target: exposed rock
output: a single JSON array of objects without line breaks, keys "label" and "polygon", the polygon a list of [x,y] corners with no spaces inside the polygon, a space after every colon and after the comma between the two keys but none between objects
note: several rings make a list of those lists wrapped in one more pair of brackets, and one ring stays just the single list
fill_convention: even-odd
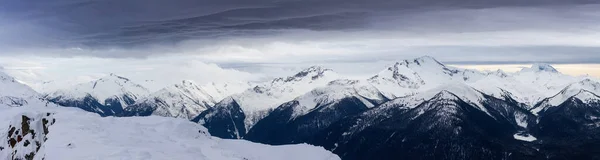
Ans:
[{"label": "exposed rock", "polygon": [[[23,159],[27,160],[44,159],[43,147],[44,143],[47,139],[46,135],[50,132],[48,128],[50,125],[54,124],[55,120],[52,116],[54,115],[50,113],[32,115],[28,114],[22,115],[14,121],[12,121],[7,132],[2,134],[6,137],[6,143],[0,143],[0,159],[6,159],[19,160]],[[35,134],[37,133],[43,133],[41,134]]]}]

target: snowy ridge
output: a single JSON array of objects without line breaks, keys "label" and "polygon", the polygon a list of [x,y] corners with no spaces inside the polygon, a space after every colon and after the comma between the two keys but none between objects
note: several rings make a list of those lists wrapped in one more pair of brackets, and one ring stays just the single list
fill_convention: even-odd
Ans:
[{"label": "snowy ridge", "polygon": [[411,60],[406,60],[396,63],[369,79],[369,82],[375,86],[385,94],[389,98],[402,97],[437,87],[440,83],[461,82],[472,82],[482,78],[485,74],[474,70],[458,69],[453,67],[449,67],[443,64],[431,57],[426,56]]},{"label": "snowy ridge", "polygon": [[[443,111],[435,114],[451,114],[456,112],[456,108],[451,106],[456,105],[454,101],[458,101],[461,100],[474,106],[491,116],[489,112],[483,106],[481,102],[484,98],[482,93],[463,83],[451,83],[438,86],[438,87],[418,94],[401,97],[388,101],[373,109],[365,112],[361,114],[357,122],[349,128],[347,132],[343,133],[341,137],[350,138],[356,133],[361,132],[366,128],[374,124],[377,124],[387,119],[392,118],[400,113],[414,109],[422,105],[428,105],[425,103],[444,103]],[[422,107],[413,115],[412,120],[420,116],[426,112],[427,107]]]},{"label": "snowy ridge", "polygon": [[[449,99],[454,99],[459,98],[465,102],[470,103],[474,106],[479,107],[479,109],[487,113],[487,110],[482,106],[481,102],[484,98],[483,94],[479,91],[464,83],[457,82],[459,83],[453,83],[443,84],[435,88],[413,95],[397,98],[389,102],[383,104],[379,107],[389,107],[389,105],[396,105],[400,104],[408,108],[413,108],[426,101],[436,97],[440,98]],[[441,95],[444,97],[437,97]],[[439,94],[444,93],[446,94]]]},{"label": "snowy ridge", "polygon": [[129,114],[141,114],[146,111],[152,112],[151,115],[189,119],[193,118],[216,103],[215,99],[208,93],[192,81],[185,80],[180,84],[176,84],[162,89],[156,92],[151,94],[147,97],[137,101],[137,103],[125,108],[125,112],[133,112]]},{"label": "snowy ridge", "polygon": [[[0,107],[0,136],[9,133],[9,124],[20,125],[22,121],[21,115],[25,115],[30,118],[30,129],[35,131],[35,135],[40,137],[30,138],[31,133],[25,134],[26,138],[22,140],[13,147],[0,150],[0,159],[9,159],[14,148],[20,150],[16,153],[27,154],[36,148],[35,140],[43,141],[42,146],[36,153],[33,159],[38,160],[44,159],[53,160],[105,159],[110,160],[127,159],[138,160],[186,159],[209,160],[234,160],[247,159],[276,160],[284,159],[297,160],[305,159],[324,160],[340,160],[337,156],[321,148],[304,144],[279,146],[269,146],[241,140],[226,140],[213,137],[208,134],[205,128],[197,124],[181,119],[154,116],[146,117],[129,117],[125,118],[113,117],[103,117],[76,109],[60,107],[24,107],[12,108]],[[43,130],[42,122],[45,117],[49,120],[46,135]],[[25,145],[25,140],[31,140],[29,144]],[[44,141],[42,135],[46,137]]]},{"label": "snowy ridge", "polygon": [[574,96],[573,97],[578,99],[584,102],[585,103],[599,103],[600,101],[600,96],[598,94],[594,93],[591,92],[586,90],[582,90],[582,91]]},{"label": "snowy ridge", "polygon": [[[110,75],[88,83],[79,84],[71,88],[59,90],[49,94],[46,97],[49,99],[55,99],[57,98],[62,99],[77,100],[81,100],[87,96],[90,96],[98,100],[99,104],[106,105],[106,100],[116,98],[122,104],[130,104],[124,97],[125,96],[134,100],[147,96],[149,93],[148,89],[144,88],[144,87],[133,82],[128,79],[114,74],[110,74]],[[126,107],[125,105],[121,107]]]},{"label": "snowy ridge", "polygon": [[374,104],[369,100],[385,101],[386,99],[377,88],[365,81],[342,79],[330,82],[326,87],[319,87],[295,99],[299,103],[298,107],[294,108],[294,111],[292,115],[292,118],[300,116],[310,112],[310,110],[318,106],[323,105],[335,103],[345,98],[352,97],[358,98],[359,100],[369,108],[374,107]]},{"label": "snowy ridge", "polygon": [[269,82],[262,84],[256,86],[241,93],[237,94],[231,96],[240,106],[246,116],[245,123],[246,128],[248,129],[264,116],[272,109],[283,103],[291,100],[317,87],[325,86],[331,81],[339,78],[340,76],[331,70],[318,66],[314,66],[301,71],[295,75],[284,78],[277,78]]},{"label": "snowy ridge", "polygon": [[545,98],[545,94],[536,88],[530,85],[526,85],[522,82],[518,80],[513,76],[505,73],[501,71],[497,71],[489,74],[485,77],[475,82],[468,84],[484,93],[497,98],[506,100],[506,97],[510,97],[518,102],[526,104],[527,106],[532,107],[538,102]]},{"label": "snowy ridge", "polygon": [[600,93],[600,83],[596,81],[589,79],[584,79],[584,80],[571,84],[566,87],[557,94],[551,97],[545,99],[536,105],[536,107],[531,111],[536,114],[547,109],[553,107],[558,106],[566,101],[570,98],[574,97],[579,99],[585,102],[591,102],[597,100]]},{"label": "snowy ridge", "polygon": [[557,106],[564,102],[569,98],[578,95],[583,92],[590,92],[593,94],[600,94],[600,83],[596,81],[594,81],[590,79],[585,79],[585,80],[575,83],[572,84],[567,87],[554,97],[550,98],[549,105]]},{"label": "snowy ridge", "polygon": [[34,90],[28,86],[19,82],[14,78],[0,71],[0,106],[4,106],[15,107],[35,105],[36,106],[46,106],[47,101],[43,100],[42,95],[38,93]]}]

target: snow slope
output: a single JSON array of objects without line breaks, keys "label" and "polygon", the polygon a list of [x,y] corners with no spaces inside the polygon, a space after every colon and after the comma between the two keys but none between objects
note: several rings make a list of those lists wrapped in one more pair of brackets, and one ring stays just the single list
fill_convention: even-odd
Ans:
[{"label": "snow slope", "polygon": [[526,104],[529,108],[533,107],[536,103],[542,100],[547,95],[546,91],[541,90],[537,87],[531,85],[527,85],[521,81],[511,74],[507,74],[500,70],[489,73],[483,78],[479,80],[469,84],[471,86],[487,94],[495,97],[501,99],[505,99],[509,97],[516,101],[520,103]]},{"label": "snow slope", "polygon": [[[125,118],[109,117],[103,117],[76,109],[60,107],[19,107],[15,108],[5,107],[0,107],[0,136],[9,138],[9,125],[35,132],[18,132],[26,137],[12,146],[7,140],[0,143],[0,159],[11,159],[11,157],[25,159],[25,155],[33,155],[32,160],[73,160],[88,159],[117,160],[126,159],[130,160],[169,159],[225,160],[302,160],[306,159],[317,160],[340,160],[337,156],[321,148],[304,144],[280,146],[270,146],[239,140],[227,140],[211,137],[204,128],[197,124],[181,119],[154,116],[146,117],[129,117]],[[29,120],[23,121],[23,115],[28,116]],[[13,137],[18,133],[13,133]]]},{"label": "snow slope", "polygon": [[137,103],[127,107],[124,112],[126,116],[131,116],[135,115],[140,116],[156,115],[160,116],[191,119],[210,107],[214,106],[216,100],[202,88],[193,82],[185,79],[181,84],[176,84],[162,89],[156,92],[151,94],[147,97],[137,101]]},{"label": "snow slope", "polygon": [[251,83],[247,82],[214,82],[206,84],[200,86],[200,88],[210,95],[211,96],[212,96],[215,101],[219,101],[230,95],[237,94],[245,91],[252,87],[253,87]]},{"label": "snow slope", "polygon": [[34,90],[28,86],[19,82],[14,78],[0,71],[0,106],[7,106],[14,107],[34,105],[39,106],[46,106],[47,101],[43,100],[42,95],[38,93]]}]

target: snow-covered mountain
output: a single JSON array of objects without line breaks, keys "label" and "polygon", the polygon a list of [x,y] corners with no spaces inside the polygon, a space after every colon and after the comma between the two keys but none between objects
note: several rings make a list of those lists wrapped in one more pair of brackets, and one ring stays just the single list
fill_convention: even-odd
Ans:
[{"label": "snow-covered mountain", "polygon": [[418,93],[418,92],[434,88],[440,85],[440,84],[451,83],[455,81],[464,82],[473,82],[482,78],[486,75],[478,71],[451,67],[443,64],[433,58],[428,56],[421,57],[411,60],[405,60],[398,62],[367,80],[385,94],[389,98],[401,97]]},{"label": "snow-covered mountain", "polygon": [[472,83],[469,83],[469,85],[489,95],[502,99],[512,99],[518,102],[523,104],[523,108],[530,109],[538,102],[545,97],[546,92],[540,91],[535,86],[527,85],[519,80],[514,76],[512,74],[508,74],[500,70],[499,71],[493,72],[488,73],[488,75],[481,79]]},{"label": "snow-covered mountain", "polygon": [[[318,87],[303,95],[282,104],[256,123],[243,138],[260,143],[277,144],[309,143],[323,146],[346,159],[393,159],[401,156],[410,159],[435,159],[435,157],[451,157],[459,159],[495,159],[499,157],[507,157],[511,159],[524,159],[551,157],[575,157],[580,156],[593,159],[594,155],[585,154],[598,147],[579,147],[583,145],[595,145],[596,140],[600,140],[600,111],[599,84],[592,78],[567,76],[559,72],[550,65],[538,64],[515,73],[506,73],[500,70],[493,72],[482,72],[448,67],[430,57],[423,57],[412,60],[403,60],[365,81],[355,80],[338,80],[330,82],[327,87]],[[574,136],[579,130],[592,138],[593,142],[568,139],[552,140],[563,133]],[[230,108],[220,116],[244,117],[243,110],[239,106]],[[230,124],[218,130],[227,130],[243,123],[239,120],[233,123],[223,117],[219,124]],[[577,128],[566,131],[560,130],[569,126],[555,127],[553,123],[564,125],[571,123],[578,124]],[[561,152],[561,150],[573,147],[582,153]],[[556,146],[548,148],[537,147],[533,144]],[[536,111],[541,106],[545,106],[543,112]],[[236,104],[235,98],[228,101]],[[220,132],[226,135],[232,132]]]},{"label": "snow-covered mountain", "polygon": [[269,144],[284,144],[304,142],[323,129],[327,128],[331,124],[345,117],[354,115],[360,113],[376,106],[388,100],[381,92],[373,86],[365,81],[341,79],[330,82],[326,87],[319,87],[291,101],[282,104],[251,128],[244,138],[248,140]]},{"label": "snow-covered mountain", "polygon": [[558,94],[541,102],[532,112],[538,114],[537,122],[538,130],[536,136],[538,140],[542,141],[544,146],[553,146],[545,148],[548,159],[559,159],[563,158],[572,159],[599,159],[600,155],[596,151],[600,150],[600,98],[598,94],[598,82],[583,81],[571,85],[563,90]]},{"label": "snow-covered mountain", "polygon": [[578,77],[566,75],[559,72],[549,64],[534,64],[529,68],[524,68],[520,71],[513,74],[512,76],[526,86],[528,86],[538,91],[542,95],[537,95],[530,103],[534,104],[540,101],[541,99],[552,96],[557,93],[564,88],[572,83],[585,79],[587,77]]},{"label": "snow-covered mountain", "polygon": [[226,140],[213,137],[200,125],[181,119],[155,116],[145,117],[101,117],[95,114],[76,109],[63,107],[0,107],[0,136],[4,139],[0,145],[0,159],[63,160],[97,159],[116,160],[126,159],[133,160],[195,159],[200,160],[250,160],[254,159],[267,160],[279,160],[283,159],[296,160],[310,159],[315,160],[339,160],[339,157],[321,148],[304,144],[297,145],[271,146],[259,144],[241,140]]},{"label": "snow-covered mountain", "polygon": [[191,119],[198,115],[203,111],[213,106],[217,102],[215,98],[201,87],[197,85],[193,82],[185,79],[181,84],[177,84],[167,87],[149,95],[148,97],[138,100],[136,103],[125,108],[123,114],[120,116],[143,116],[156,115],[160,116],[182,118],[187,119]]},{"label": "snow-covered mountain", "polygon": [[48,102],[43,99],[42,95],[38,93],[34,90],[28,86],[18,81],[14,78],[0,71],[0,106],[18,107],[35,105],[38,106],[45,106]]},{"label": "snow-covered mountain", "polygon": [[[203,131],[222,138],[244,139],[267,144],[285,144],[308,143],[325,147],[345,159],[394,159],[401,156],[410,159],[435,159],[443,156],[453,159],[600,159],[596,152],[600,147],[600,81],[590,77],[576,77],[563,74],[548,64],[535,64],[515,73],[479,71],[450,67],[430,57],[421,57],[396,63],[367,79],[359,80],[344,79],[331,70],[320,67],[311,67],[289,77],[279,78],[253,86],[247,83],[212,83],[205,85],[197,85],[190,81],[185,81],[150,94],[125,78],[113,75],[87,84],[82,84],[70,90],[61,90],[47,96],[50,100],[61,102],[103,115],[112,115],[131,116],[150,116],[122,118],[129,122],[121,122],[119,118],[109,117],[97,121],[107,121],[112,126],[130,127],[144,132],[120,130],[128,135],[140,135],[150,137],[161,136],[179,144],[177,136],[196,143],[206,143],[188,137],[208,137],[205,133],[193,134],[188,129]],[[52,139],[52,128],[60,125],[59,113],[74,109],[60,108],[58,114],[27,114],[29,125],[34,126],[35,133],[43,130],[50,120],[57,119],[57,124],[50,124],[50,134],[38,134],[24,139],[48,145],[52,140],[42,141],[46,138]],[[25,154],[9,154],[24,157],[34,149],[36,153],[48,153],[48,147],[25,146],[25,141],[10,142],[15,138],[12,134],[6,141],[11,149],[26,150]],[[247,153],[247,149],[235,149],[224,152],[234,158],[265,159],[262,155]],[[234,145],[225,147],[255,145],[247,142],[206,138],[212,150],[221,148],[223,143],[238,142]],[[128,153],[141,156],[127,159],[165,158],[162,154],[144,153],[150,151],[142,149],[126,149]],[[176,144],[187,147],[182,151],[165,150],[176,153],[175,157],[187,159],[187,150],[203,150],[202,146]],[[94,125],[77,132],[86,132],[108,128],[104,124],[82,121]],[[180,119],[190,119],[203,125],[208,130],[186,123],[183,128],[176,127],[186,121]],[[149,129],[152,124],[169,131],[167,135],[155,133],[156,129]],[[213,159],[215,155],[202,153],[199,159]],[[159,118],[151,115],[180,118],[175,122],[171,122],[172,118]],[[124,143],[111,143],[107,146],[129,146]],[[77,144],[62,148],[79,148]],[[176,134],[170,130],[184,131]],[[61,140],[61,145],[70,140]],[[128,137],[136,141],[144,140]],[[176,126],[170,128],[161,125]],[[17,122],[11,126],[21,125]]]},{"label": "snow-covered mountain", "polygon": [[126,78],[112,74],[110,75],[88,83],[79,84],[71,88],[58,90],[48,94],[44,97],[52,102],[56,103],[62,106],[71,107],[75,107],[83,109],[87,111],[97,113],[103,116],[111,116],[120,113],[126,106],[134,104],[138,100],[148,95],[149,91],[142,86],[133,82]]},{"label": "snow-covered mountain", "polygon": [[[215,136],[227,138],[240,138],[257,122],[264,117],[273,109],[283,103],[291,100],[317,87],[321,87],[326,85],[331,81],[340,78],[338,74],[329,69],[317,66],[313,66],[299,72],[295,75],[283,78],[277,78],[270,81],[256,86],[241,93],[232,95],[219,102],[214,109],[210,109],[204,112],[199,116],[194,119],[194,121],[203,123]],[[236,128],[224,128],[220,126],[228,126],[222,123],[236,124],[237,119],[232,120],[231,115],[217,112],[235,113],[239,113],[241,109],[242,114],[235,118],[239,118],[244,122],[243,125],[232,125]],[[212,128],[219,128],[224,131],[218,131]]]},{"label": "snow-covered mountain", "polygon": [[462,83],[455,84],[448,84],[414,95],[398,98],[366,111],[356,116],[350,116],[333,124],[309,140],[310,143],[324,146],[345,159],[393,159],[400,156],[409,159],[437,159],[434,157],[461,157],[458,159],[493,159],[509,153],[512,158],[522,158],[537,150],[524,147],[528,142],[512,137],[515,135],[529,135],[529,123],[535,123],[534,116],[514,103],[493,97],[480,92]]},{"label": "snow-covered mountain", "polygon": [[547,110],[553,107],[559,106],[567,101],[572,97],[579,98],[585,103],[593,103],[596,96],[588,96],[591,95],[600,95],[600,82],[595,81],[591,79],[586,79],[569,85],[563,89],[557,94],[551,97],[546,98],[537,104],[532,110],[533,114],[538,114]]}]

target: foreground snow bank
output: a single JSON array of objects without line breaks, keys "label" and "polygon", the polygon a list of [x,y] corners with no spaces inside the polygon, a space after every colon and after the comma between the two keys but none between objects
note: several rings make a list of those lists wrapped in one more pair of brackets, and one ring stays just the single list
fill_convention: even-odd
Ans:
[{"label": "foreground snow bank", "polygon": [[[22,135],[33,141],[38,141],[39,147],[33,142],[24,147],[25,139],[21,139],[20,143],[12,144],[6,141],[0,143],[0,159],[27,158],[23,156],[35,156],[31,159],[61,160],[100,159],[162,159],[228,160],[279,160],[283,159],[290,160],[296,159],[301,160],[309,159],[314,160],[338,160],[338,157],[322,148],[306,145],[269,146],[241,140],[225,140],[210,136],[204,127],[182,119],[151,116],[147,117],[131,117],[125,118],[105,117],[72,108],[48,107],[41,108],[33,107],[0,107],[0,136],[4,139]],[[25,134],[21,131],[18,135],[14,133],[8,136],[12,127],[32,131]],[[52,121],[47,123],[44,119]]]}]

